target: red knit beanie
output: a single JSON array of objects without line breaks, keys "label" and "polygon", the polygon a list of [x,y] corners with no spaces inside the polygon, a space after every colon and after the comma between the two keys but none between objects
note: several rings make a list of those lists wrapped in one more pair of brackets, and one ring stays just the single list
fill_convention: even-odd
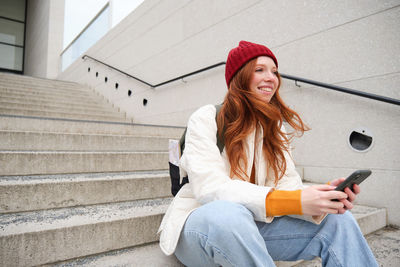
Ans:
[{"label": "red knit beanie", "polygon": [[231,80],[238,70],[250,60],[259,56],[266,56],[271,58],[275,63],[278,68],[278,63],[276,58],[270,49],[263,45],[253,43],[245,41],[240,41],[239,46],[234,48],[229,52],[226,64],[225,73],[225,77],[228,88]]}]

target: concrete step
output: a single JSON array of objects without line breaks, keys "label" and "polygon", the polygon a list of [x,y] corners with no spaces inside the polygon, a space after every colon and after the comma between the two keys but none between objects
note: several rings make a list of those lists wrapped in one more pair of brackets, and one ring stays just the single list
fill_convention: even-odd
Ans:
[{"label": "concrete step", "polygon": [[400,255],[399,251],[400,237],[400,228],[388,226],[366,236],[366,239],[380,266],[400,266]]},{"label": "concrete step", "polygon": [[101,108],[96,108],[88,107],[81,105],[66,105],[60,106],[62,105],[56,105],[51,102],[45,104],[23,103],[8,102],[4,102],[0,100],[0,107],[8,109],[13,109],[17,108],[18,109],[42,111],[67,113],[71,112],[87,114],[106,115],[115,115],[120,117],[125,115],[125,113],[119,112],[115,109],[107,108],[109,109]]},{"label": "concrete step", "polygon": [[4,73],[0,73],[0,82],[15,84],[29,85],[38,86],[50,86],[50,87],[56,84],[64,88],[78,88],[76,89],[82,88],[82,84],[76,83],[76,82],[61,80],[53,79],[41,78],[23,75],[16,75],[12,76],[13,74],[8,75]]},{"label": "concrete step", "polygon": [[168,152],[131,152],[109,151],[96,152],[74,151],[0,151],[0,160],[1,164],[0,175],[6,176],[9,175],[30,175],[51,174],[74,173],[114,172],[158,170],[168,170]]},{"label": "concrete step", "polygon": [[25,101],[25,103],[29,103],[30,100],[41,100],[57,102],[67,102],[79,104],[85,105],[83,104],[87,103],[91,104],[102,103],[99,101],[103,101],[98,95],[94,94],[91,96],[87,96],[65,95],[53,95],[45,94],[47,95],[21,93],[19,92],[1,92],[0,90],[0,98],[4,98],[8,97],[17,98],[21,101]]},{"label": "concrete step", "polygon": [[[0,92],[2,93],[9,94],[16,93],[25,95],[50,96],[64,97],[73,96],[91,97],[94,92],[89,90],[90,89],[85,90],[81,90],[69,89],[58,88],[56,83],[54,88],[52,87],[42,87],[44,86],[39,87],[36,85],[25,86],[21,86],[16,84],[5,84],[0,81]],[[84,88],[82,85],[82,89]]]},{"label": "concrete step", "polygon": [[67,92],[74,92],[79,94],[84,93],[82,94],[94,92],[89,86],[76,83],[73,83],[69,85],[65,85],[62,81],[52,80],[51,83],[47,84],[36,83],[35,81],[27,83],[28,82],[12,81],[6,81],[0,79],[0,88],[2,89],[7,88],[19,90],[38,91],[47,91],[64,93]]},{"label": "concrete step", "polygon": [[124,135],[147,136],[155,136],[179,139],[184,131],[184,127],[167,126],[151,125],[135,124],[128,122],[104,121],[93,121],[57,118],[25,116],[5,115],[0,115],[0,130],[11,131],[27,131],[42,132],[73,133],[96,134],[111,134]]},{"label": "concrete step", "polygon": [[69,208],[12,214],[4,214],[0,216],[0,257],[3,266],[33,266],[76,258],[135,246],[157,241],[156,233],[163,215],[170,202],[170,199],[154,199],[90,206]]},{"label": "concrete step", "polygon": [[[145,246],[141,246],[119,250],[80,258],[51,264],[47,266],[157,266],[164,266],[179,267],[183,266],[174,256],[168,257],[163,254],[159,248],[157,243],[153,243]],[[361,218],[371,217],[371,221],[383,214],[386,210],[368,207],[356,206],[354,212],[356,219],[360,223]],[[315,261],[298,261],[296,262],[276,262],[276,266],[281,267],[298,266],[298,264],[303,264],[312,263]],[[368,228],[371,229],[370,227],[364,228],[365,224],[359,225],[363,231],[368,232]],[[303,266],[321,266],[319,265],[300,265]]]},{"label": "concrete step", "polygon": [[10,115],[33,116],[41,117],[64,118],[76,119],[87,120],[110,121],[130,122],[132,120],[129,118],[125,118],[125,114],[111,114],[105,115],[107,114],[84,113],[74,112],[73,110],[66,112],[51,111],[43,110],[25,109],[16,107],[14,108],[6,108],[0,107],[0,115]]},{"label": "concrete step", "polygon": [[386,226],[387,224],[387,212],[385,208],[370,207],[362,205],[355,205],[351,211],[353,215],[357,221],[363,234],[366,235],[376,231]]},{"label": "concrete step", "polygon": [[71,261],[67,261],[49,264],[42,267],[50,267],[84,266],[88,267],[107,266],[141,267],[145,266],[158,267],[184,267],[184,265],[180,263],[174,255],[170,256],[166,256],[161,250],[157,242],[156,242],[143,245],[110,252],[82,258]]},{"label": "concrete step", "polygon": [[84,106],[85,108],[102,109],[113,109],[111,104],[107,103],[103,100],[96,102],[90,101],[92,102],[85,101],[84,103],[72,102],[68,99],[61,99],[57,100],[51,99],[51,100],[39,98],[41,99],[14,97],[6,95],[4,96],[0,96],[0,101],[3,103],[15,103],[16,105],[25,104],[45,105],[49,105],[63,107],[72,107],[70,108],[79,107],[77,108]]},{"label": "concrete step", "polygon": [[168,171],[142,171],[142,172],[108,173],[72,174],[58,175],[24,176],[0,176],[0,213],[9,213],[80,206],[107,203],[111,203],[154,198],[162,198],[171,196],[171,185]]},{"label": "concrete step", "polygon": [[80,90],[82,89],[82,85],[74,82],[68,81],[57,80],[42,78],[33,77],[24,75],[15,74],[0,72],[0,83],[14,84],[30,86],[47,87],[54,87],[55,83],[60,88]]},{"label": "concrete step", "polygon": [[13,131],[8,131],[0,130],[0,150],[32,150],[36,151],[41,150],[60,151],[83,151],[141,151],[168,151],[168,138],[164,137],[149,137],[126,135],[111,135],[89,134],[61,133],[37,132]]}]

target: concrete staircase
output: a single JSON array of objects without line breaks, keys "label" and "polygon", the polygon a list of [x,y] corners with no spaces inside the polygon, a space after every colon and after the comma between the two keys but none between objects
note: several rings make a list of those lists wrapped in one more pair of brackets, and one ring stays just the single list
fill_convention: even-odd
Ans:
[{"label": "concrete staircase", "polygon": [[[183,266],[173,257],[165,257],[158,248],[156,232],[163,215],[171,200],[168,167],[167,139],[180,137],[183,128],[139,125],[132,123],[132,119],[119,112],[88,88],[74,83],[40,79],[0,73],[0,266],[7,266]],[[364,235],[386,226],[386,210],[359,206],[353,211],[364,233]],[[298,263],[285,263],[279,262],[277,266],[291,266]]]},{"label": "concrete staircase", "polygon": [[134,251],[151,251],[152,256],[157,252],[161,257],[144,257],[145,253],[135,254],[129,261],[142,266],[143,261],[154,267],[157,261],[163,266],[170,263],[179,266],[175,258],[164,257],[156,244],[157,238],[156,231],[170,201],[170,187],[168,170],[168,139],[180,137],[183,128],[138,125],[114,108],[89,88],[74,83],[40,79],[0,73],[0,266],[34,266],[59,262],[128,248]]}]

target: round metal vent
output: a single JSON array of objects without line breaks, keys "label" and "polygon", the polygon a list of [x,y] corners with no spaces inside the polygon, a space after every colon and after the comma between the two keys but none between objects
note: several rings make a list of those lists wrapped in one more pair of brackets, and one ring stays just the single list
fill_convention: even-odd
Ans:
[{"label": "round metal vent", "polygon": [[369,130],[364,127],[359,127],[361,128],[354,129],[350,134],[348,139],[348,143],[351,149],[357,152],[366,152],[372,148],[374,141],[373,135],[372,134]]}]

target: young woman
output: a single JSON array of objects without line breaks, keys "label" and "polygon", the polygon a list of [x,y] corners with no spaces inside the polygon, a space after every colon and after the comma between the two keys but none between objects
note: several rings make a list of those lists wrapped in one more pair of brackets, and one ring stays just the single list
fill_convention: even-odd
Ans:
[{"label": "young woman", "polygon": [[[188,123],[185,148],[180,167],[188,173],[190,183],[184,185],[173,200],[161,224],[160,247],[166,255],[175,254],[180,261],[187,266],[274,266],[274,261],[291,261],[321,257],[324,266],[378,266],[352,214],[346,211],[351,209],[360,188],[355,184],[353,191],[348,188],[343,192],[332,190],[345,179],[332,180],[330,184],[304,187],[291,157],[289,145],[291,135],[287,134],[283,125],[284,120],[301,135],[307,129],[298,114],[286,106],[279,95],[281,81],[278,71],[278,63],[273,53],[265,46],[248,42],[241,41],[238,47],[232,49],[228,55],[225,74],[228,91],[216,121],[216,108],[212,105],[204,106],[192,114]],[[221,154],[217,146],[217,134],[224,139],[225,147]]]}]

